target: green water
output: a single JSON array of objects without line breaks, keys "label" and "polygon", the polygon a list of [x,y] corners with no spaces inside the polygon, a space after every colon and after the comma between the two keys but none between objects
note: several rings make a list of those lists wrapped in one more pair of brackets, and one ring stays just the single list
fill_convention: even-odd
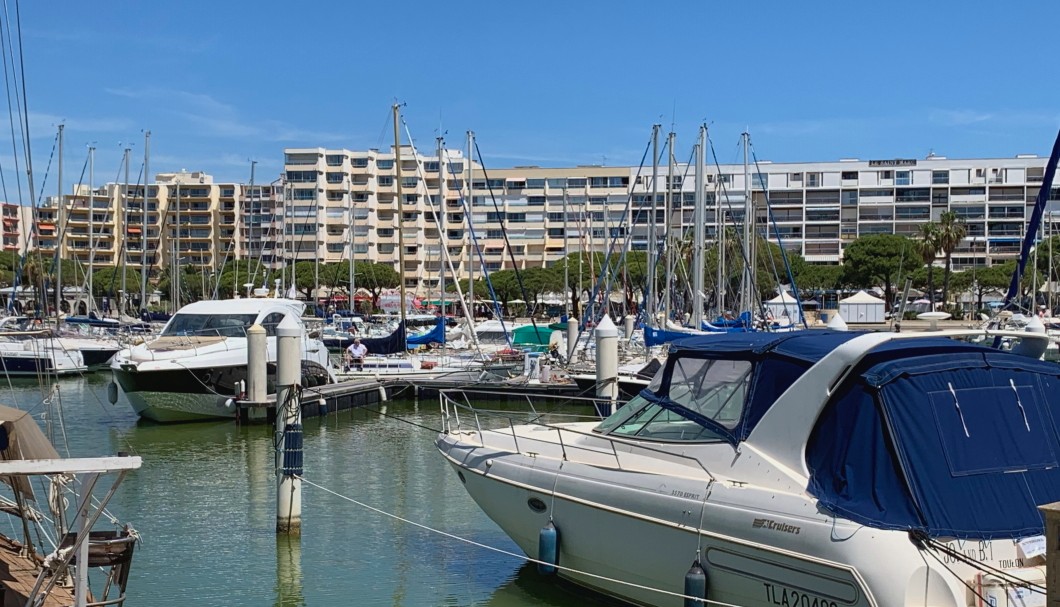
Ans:
[{"label": "green water", "polygon": [[[59,382],[63,417],[71,456],[99,456],[124,451],[143,457],[143,467],[129,476],[111,503],[110,510],[141,533],[144,541],[137,549],[128,593],[131,606],[242,605],[543,606],[599,605],[598,599],[541,575],[520,559],[496,553],[402,523],[309,486],[303,487],[303,532],[300,542],[276,537],[272,429],[267,426],[238,426],[231,422],[161,425],[139,422],[127,405],[106,403],[107,373]],[[305,420],[305,478],[379,509],[470,540],[518,553],[518,548],[474,504],[433,446],[434,433],[363,409]],[[388,402],[385,412],[435,429],[440,426],[438,400]],[[0,388],[0,401],[34,411],[41,418],[41,390],[33,384]],[[59,431],[57,415],[52,415],[52,429]]]}]

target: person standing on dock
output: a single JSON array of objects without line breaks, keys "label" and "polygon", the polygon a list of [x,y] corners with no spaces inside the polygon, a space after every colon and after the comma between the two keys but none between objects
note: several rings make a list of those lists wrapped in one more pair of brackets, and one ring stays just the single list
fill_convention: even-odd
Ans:
[{"label": "person standing on dock", "polygon": [[361,342],[361,340],[358,336],[351,345],[347,349],[347,360],[348,366],[356,365],[358,371],[363,370],[363,366],[364,358],[367,353],[367,348]]}]

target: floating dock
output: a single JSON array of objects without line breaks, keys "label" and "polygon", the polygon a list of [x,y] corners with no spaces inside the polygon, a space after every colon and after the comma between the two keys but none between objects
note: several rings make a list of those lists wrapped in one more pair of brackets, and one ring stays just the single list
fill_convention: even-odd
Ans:
[{"label": "floating dock", "polygon": [[460,390],[472,397],[478,395],[482,398],[499,398],[541,395],[560,396],[581,396],[583,392],[576,383],[511,381],[494,381],[456,382],[443,379],[418,379],[414,381],[397,379],[383,382],[392,396],[425,396],[437,394],[440,390]]},{"label": "floating dock", "polygon": [[[313,417],[354,408],[374,405],[387,400],[386,389],[382,382],[372,379],[360,379],[302,389],[300,396],[300,404],[303,417]],[[276,408],[276,394],[271,394],[262,402],[237,401],[237,420],[241,422],[260,423],[274,421]]]}]

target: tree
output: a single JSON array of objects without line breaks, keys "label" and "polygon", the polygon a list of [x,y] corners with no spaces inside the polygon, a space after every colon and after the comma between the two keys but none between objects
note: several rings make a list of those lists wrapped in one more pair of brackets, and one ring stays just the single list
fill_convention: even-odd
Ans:
[{"label": "tree", "polygon": [[1008,264],[998,264],[988,267],[975,270],[972,288],[975,293],[977,300],[977,309],[983,309],[983,297],[987,291],[995,290],[1004,293],[1011,281],[1011,275],[1014,270],[1015,262]]},{"label": "tree", "polygon": [[[93,296],[115,296],[121,287],[122,281],[122,271],[115,267],[109,266],[98,269],[93,272]],[[141,278],[140,272],[126,266],[124,273],[126,285],[129,290],[138,292]]]},{"label": "tree", "polygon": [[838,289],[842,282],[844,270],[843,265],[803,263],[796,277],[797,286],[802,293],[804,297],[811,297],[822,291]]},{"label": "tree", "polygon": [[917,250],[923,263],[927,266],[927,283],[928,299],[931,304],[931,310],[934,311],[934,300],[933,273],[934,263],[940,249],[939,240],[939,231],[937,223],[929,222],[920,225],[917,243]]},{"label": "tree", "polygon": [[387,263],[365,262],[356,263],[356,271],[355,278],[358,289],[363,288],[371,292],[373,309],[379,309],[379,299],[383,290],[396,288],[400,285],[401,277],[391,264]]},{"label": "tree", "polygon": [[952,211],[945,211],[940,216],[935,235],[939,251],[943,253],[945,261],[943,289],[943,303],[947,302],[951,275],[951,260],[953,251],[960,245],[967,233],[967,226],[964,221],[960,220],[956,213]]},{"label": "tree", "polygon": [[914,243],[904,236],[889,234],[864,235],[848,245],[844,251],[843,261],[842,282],[859,287],[869,287],[883,284],[886,305],[889,310],[893,301],[892,286],[898,279],[898,275],[903,266],[913,267]]}]

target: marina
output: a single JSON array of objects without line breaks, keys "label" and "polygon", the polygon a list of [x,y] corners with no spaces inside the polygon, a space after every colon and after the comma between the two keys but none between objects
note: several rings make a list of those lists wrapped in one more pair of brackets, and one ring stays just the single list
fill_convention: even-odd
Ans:
[{"label": "marina", "polygon": [[[66,425],[80,429],[70,437],[73,456],[125,450],[142,457],[145,466],[124,484],[109,507],[115,517],[132,522],[144,538],[128,588],[129,605],[186,605],[190,580],[194,580],[194,595],[200,604],[253,605],[317,605],[343,602],[355,595],[362,604],[378,604],[525,607],[608,604],[541,576],[524,560],[430,532],[366,508],[370,507],[486,546],[517,553],[518,549],[474,504],[458,484],[443,481],[452,475],[432,444],[441,419],[438,399],[389,401],[381,408],[365,407],[305,421],[305,478],[366,505],[362,507],[312,486],[304,486],[302,539],[276,537],[273,432],[268,425],[240,425],[230,421],[162,425],[137,420],[130,407],[107,404],[105,376],[92,375],[60,382]],[[25,383],[4,391],[5,399],[30,409],[40,398],[36,387]],[[431,429],[420,428],[393,418],[400,418]],[[496,408],[514,407],[498,401]]]}]

